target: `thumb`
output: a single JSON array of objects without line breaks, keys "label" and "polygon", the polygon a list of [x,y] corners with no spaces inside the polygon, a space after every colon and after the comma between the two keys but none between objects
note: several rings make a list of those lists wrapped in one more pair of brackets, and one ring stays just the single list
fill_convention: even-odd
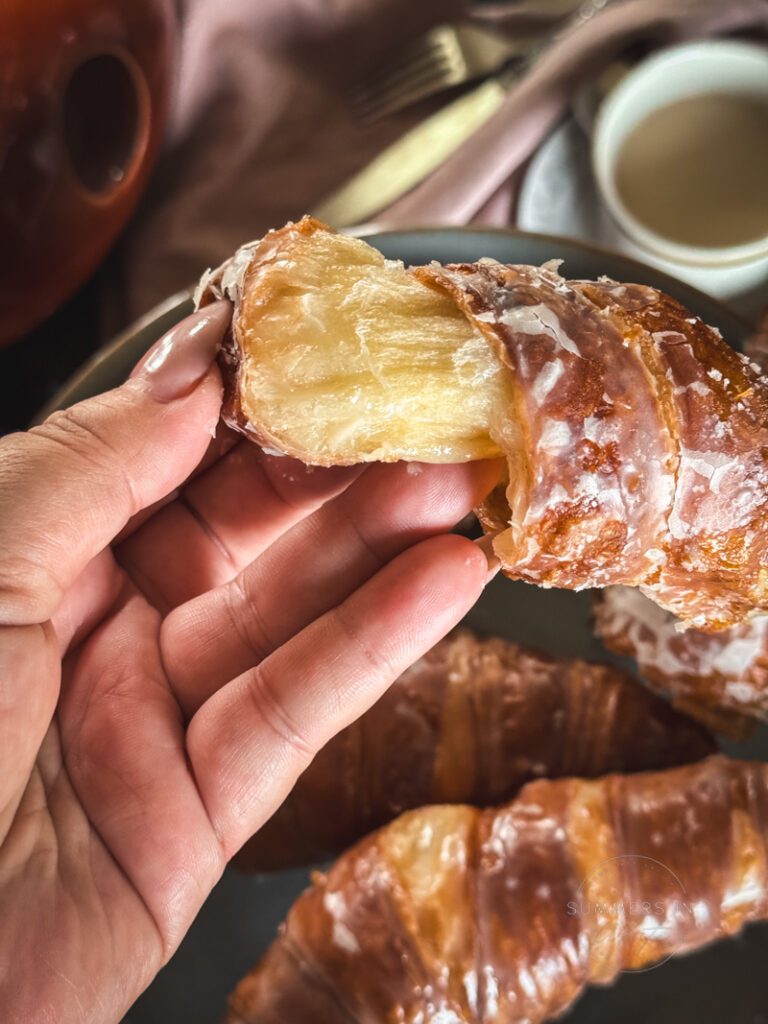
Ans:
[{"label": "thumb", "polygon": [[167,334],[140,366],[136,375],[119,388],[54,414],[38,428],[0,440],[0,625],[25,625],[47,621],[54,613],[64,593],[90,560],[111,542],[132,515],[170,493],[187,477],[205,453],[219,415],[222,385],[213,361],[231,316],[231,305],[218,301],[190,317]]}]

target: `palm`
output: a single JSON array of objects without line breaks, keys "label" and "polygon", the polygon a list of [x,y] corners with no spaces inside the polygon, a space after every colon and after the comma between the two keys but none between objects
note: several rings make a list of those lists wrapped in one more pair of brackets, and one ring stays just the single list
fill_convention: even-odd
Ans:
[{"label": "palm", "polygon": [[[452,557],[452,545],[462,545],[458,563],[467,564],[465,542],[444,540],[399,553],[455,522],[493,481],[493,469],[434,468],[414,477],[398,466],[310,473],[290,460],[271,459],[242,442],[186,485],[179,497],[134,528],[120,544],[97,555],[66,591],[50,625],[27,627],[23,673],[42,710],[59,696],[32,771],[3,791],[5,806],[0,812],[0,955],[18,966],[10,1020],[37,1019],[29,1008],[50,1005],[57,1020],[101,1021],[123,1012],[174,950],[232,853],[277,806],[318,745],[367,707],[408,658],[400,633],[435,595],[419,589],[419,581]],[[450,627],[459,601],[472,602],[472,586],[457,589],[454,570],[431,629],[413,637],[411,657]],[[338,668],[329,679],[325,659]],[[25,761],[22,737],[16,762]]]},{"label": "palm", "polygon": [[[62,697],[0,854],[0,919],[17,925],[1,939],[10,942],[15,964],[32,964],[41,957],[56,967],[46,994],[52,1006],[60,1008],[87,999],[84,983],[99,991],[130,969],[134,991],[141,991],[173,950],[224,865],[224,858],[185,758],[183,714],[159,665],[158,629],[161,616],[135,588],[126,583],[123,598],[82,647],[65,658],[62,667]],[[30,988],[20,1005],[32,1005],[38,981],[30,971]],[[20,847],[27,851],[27,863],[14,864],[13,852]],[[83,963],[86,935],[91,954]],[[113,1000],[120,1006],[122,992],[116,991]]]}]

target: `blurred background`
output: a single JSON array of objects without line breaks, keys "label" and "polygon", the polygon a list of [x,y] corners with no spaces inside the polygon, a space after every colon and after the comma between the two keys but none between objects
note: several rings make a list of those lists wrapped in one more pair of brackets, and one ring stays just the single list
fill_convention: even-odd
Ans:
[{"label": "blurred background", "polygon": [[[682,0],[674,5],[661,0],[518,0],[514,3],[446,0],[203,0],[3,0],[0,23],[0,430],[22,428],[97,349],[169,296],[192,285],[205,268],[222,260],[240,243],[310,211],[345,229],[474,224],[564,235],[641,257],[730,302],[746,317],[755,318],[768,295],[768,251],[735,266],[679,264],[640,244],[618,223],[593,170],[595,121],[602,102],[631,69],[662,48],[696,40],[736,39],[764,49],[768,31],[767,0]],[[768,181],[765,150],[752,155]],[[704,91],[718,87],[716,73]]]}]

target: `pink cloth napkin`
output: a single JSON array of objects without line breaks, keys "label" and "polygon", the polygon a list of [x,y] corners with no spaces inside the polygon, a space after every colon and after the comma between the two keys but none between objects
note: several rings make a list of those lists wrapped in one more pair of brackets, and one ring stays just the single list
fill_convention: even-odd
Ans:
[{"label": "pink cloth napkin", "polygon": [[[357,122],[348,105],[349,88],[374,61],[406,39],[436,23],[454,20],[466,12],[465,0],[237,0],[180,0],[183,28],[175,99],[164,153],[140,210],[114,255],[108,274],[107,331],[124,325],[172,293],[195,283],[202,270],[225,259],[239,244],[308,211],[433,108],[434,101],[366,127]],[[496,115],[428,179],[374,219],[383,226],[509,222],[512,194],[525,162],[566,109],[576,87],[593,76],[631,41],[642,39],[657,43],[747,29],[768,34],[768,0],[625,0],[610,6],[554,46],[509,95]],[[472,13],[512,30],[541,16],[534,0],[479,7]]]}]

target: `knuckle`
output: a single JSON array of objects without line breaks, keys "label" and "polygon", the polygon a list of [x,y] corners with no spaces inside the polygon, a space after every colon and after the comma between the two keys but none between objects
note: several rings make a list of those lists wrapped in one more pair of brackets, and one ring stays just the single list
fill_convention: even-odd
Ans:
[{"label": "knuckle", "polygon": [[46,496],[47,480],[39,441],[28,432],[6,436],[0,442],[0,492],[3,496],[0,510],[0,617],[19,624],[38,623],[47,620],[62,598],[63,590],[57,576],[57,567],[48,556],[46,538],[35,526],[39,513],[39,504]]},{"label": "knuckle", "polygon": [[55,568],[47,564],[43,553],[29,552],[4,552],[0,558],[0,604],[14,610],[13,620],[25,624],[38,624],[48,620],[63,598],[65,590],[55,573]]},{"label": "knuckle", "polygon": [[[50,441],[61,445],[79,455],[83,455],[94,447],[100,447],[104,442],[86,405],[76,405],[66,409],[55,412],[41,425],[36,429],[36,433]],[[92,400],[96,408],[102,406],[103,400],[100,395]]]},{"label": "knuckle", "polygon": [[343,603],[335,608],[332,612],[338,626],[348,641],[358,653],[358,658],[374,677],[383,681],[393,681],[399,675],[399,671],[382,647],[373,645],[365,641],[362,633],[351,619],[347,606]]},{"label": "knuckle", "polygon": [[338,511],[345,525],[352,532],[357,543],[364,553],[369,555],[377,571],[384,567],[390,559],[374,539],[365,532],[361,524],[359,516],[355,514],[354,509],[340,506]]},{"label": "knuckle", "polygon": [[71,538],[82,526],[67,519],[67,497],[77,488],[88,486],[97,498],[99,485],[111,496],[122,490],[129,507],[136,508],[136,499],[127,468],[128,460],[115,450],[100,425],[103,411],[111,403],[106,395],[56,413],[43,423],[29,431],[5,438],[0,445],[0,488],[5,495],[0,518],[0,591],[2,606],[13,621],[36,622],[50,618],[63,596],[63,585],[60,578],[60,562],[50,529],[42,525],[55,520],[61,523],[61,536]]},{"label": "knuckle", "polygon": [[261,666],[253,670],[249,683],[248,692],[259,720],[286,746],[304,763],[308,764],[317,752],[317,744],[300,728],[280,697],[267,672]]},{"label": "knuckle", "polygon": [[254,664],[258,664],[273,648],[258,608],[257,601],[249,591],[244,572],[240,573],[225,586],[226,607],[228,616],[237,637],[253,659]]}]

